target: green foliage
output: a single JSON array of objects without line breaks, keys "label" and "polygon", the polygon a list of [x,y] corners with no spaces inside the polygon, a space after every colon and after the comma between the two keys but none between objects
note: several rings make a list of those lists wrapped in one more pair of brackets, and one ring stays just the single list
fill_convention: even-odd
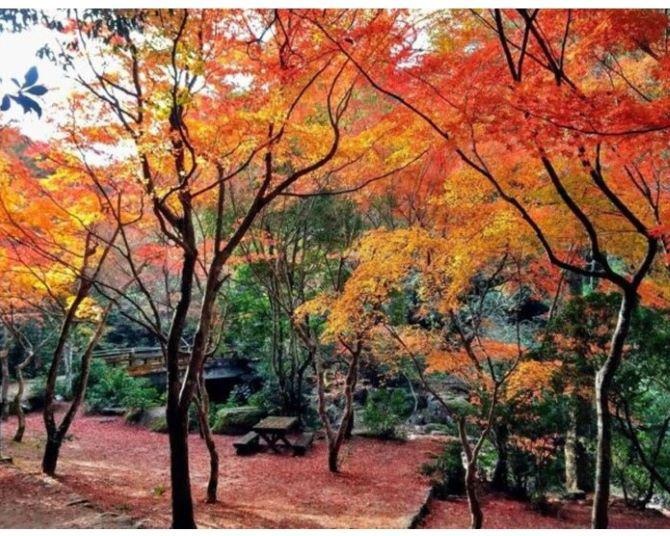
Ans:
[{"label": "green foliage", "polygon": [[225,405],[228,407],[234,407],[238,406],[245,405],[249,399],[252,395],[251,390],[249,386],[244,384],[238,384],[233,387],[229,395]]},{"label": "green foliage", "polygon": [[161,416],[161,417],[152,421],[149,426],[150,430],[157,433],[167,433],[168,429],[167,420],[165,416]]},{"label": "green foliage", "polygon": [[389,438],[397,437],[397,432],[396,427],[405,421],[411,413],[412,409],[412,404],[410,396],[404,389],[384,388],[370,391],[363,411],[362,418],[363,422],[370,430],[374,434],[380,437]]},{"label": "green foliage", "polygon": [[220,434],[229,434],[233,435],[246,433],[264,416],[264,412],[257,407],[249,406],[241,406],[234,408],[221,408],[216,414],[212,428],[212,432]]},{"label": "green foliage", "polygon": [[103,360],[93,360],[91,370],[86,398],[89,408],[93,411],[98,411],[106,407],[117,407],[142,409],[162,403],[161,396],[155,388],[145,379],[131,377],[124,369],[109,367]]},{"label": "green foliage", "polygon": [[[636,506],[643,506],[650,498],[650,477],[630,439],[631,431],[625,417],[627,410],[635,434],[647,459],[661,475],[666,483],[670,483],[670,442],[668,437],[670,413],[670,363],[668,359],[668,349],[670,345],[670,320],[665,313],[639,307],[633,319],[627,355],[615,380],[616,395],[615,433],[613,453],[614,477],[616,484],[624,491],[629,503]],[[657,485],[653,491],[666,503],[670,502],[670,497]]]},{"label": "green foliage", "polygon": [[268,326],[271,320],[270,315],[270,304],[261,287],[256,283],[251,265],[242,265],[235,272],[234,276],[225,288],[225,304],[227,312],[228,324],[224,337],[224,344],[227,349],[241,356],[253,359],[261,358],[269,354]]},{"label": "green foliage", "polygon": [[632,506],[640,507],[644,507],[649,500],[653,491],[651,479],[649,473],[641,464],[637,455],[629,441],[619,436],[613,442],[612,454],[613,470],[613,483],[622,490],[626,503]]},{"label": "green foliage", "polygon": [[421,468],[421,473],[431,478],[430,479],[431,484],[438,499],[445,499],[450,495],[463,495],[465,488],[465,470],[463,466],[462,455],[462,448],[460,444],[456,442],[449,442],[445,446],[443,451],[437,455],[429,462],[424,463]]}]

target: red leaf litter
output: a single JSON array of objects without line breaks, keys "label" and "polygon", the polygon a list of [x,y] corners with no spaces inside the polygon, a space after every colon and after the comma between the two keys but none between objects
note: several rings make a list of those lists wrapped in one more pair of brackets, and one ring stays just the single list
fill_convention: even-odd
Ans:
[{"label": "red leaf litter", "polygon": [[[333,476],[327,469],[326,442],[318,439],[304,457],[264,452],[249,456],[235,456],[231,436],[215,436],[220,455],[219,502],[213,506],[204,502],[209,460],[205,445],[197,434],[191,434],[189,442],[192,486],[198,526],[203,527],[242,528],[405,528],[421,506],[428,490],[428,483],[419,471],[420,465],[440,448],[439,441],[426,439],[404,442],[384,441],[355,437],[342,448],[342,473]],[[104,510],[123,513],[142,521],[145,527],[165,527],[170,525],[170,503],[169,456],[167,436],[124,423],[122,419],[83,415],[72,424],[70,440],[64,442],[57,471],[57,479],[65,486]],[[3,425],[4,443],[17,466],[25,472],[38,474],[44,435],[41,415],[29,415],[26,437],[22,446],[11,444],[12,422]],[[5,487],[0,472],[0,486]]]},{"label": "red leaf litter", "polygon": [[[488,494],[482,500],[482,509],[484,513],[484,528],[552,529],[585,528],[590,527],[591,501],[567,501],[550,503],[552,513],[543,515],[533,509],[528,503],[514,500],[498,494]],[[610,504],[609,517],[609,528],[626,529],[640,528],[649,529],[670,528],[670,518],[655,510],[637,510],[625,507],[623,501],[616,499]],[[421,528],[469,528],[469,511],[466,499],[459,499],[452,501],[431,501],[430,512],[421,524]]]},{"label": "red leaf litter", "polygon": [[[384,441],[355,437],[343,447],[342,473],[333,476],[326,468],[326,442],[318,439],[303,458],[265,452],[246,457],[235,456],[230,436],[215,436],[220,455],[219,502],[213,506],[204,502],[208,470],[208,453],[197,433],[190,436],[191,475],[197,522],[200,527],[240,528],[406,528],[421,507],[428,491],[428,482],[419,472],[420,465],[440,449],[440,440],[429,438],[402,442]],[[0,527],[122,527],[126,526],[167,527],[170,523],[170,503],[169,458],[167,436],[124,423],[122,419],[82,416],[76,420],[62,449],[56,481],[40,476],[40,465],[44,436],[41,415],[32,413],[29,417],[26,438],[21,446],[10,442],[14,427],[11,420],[2,427],[5,452],[14,457],[14,467],[0,466]],[[580,528],[589,526],[590,506],[588,502],[555,502],[552,515],[542,515],[527,504],[491,493],[483,498],[485,528]],[[453,501],[430,501],[428,514],[421,524],[422,528],[467,528],[469,524],[468,504],[463,498]],[[656,512],[631,510],[616,500],[611,508],[610,525],[614,528],[670,528],[670,519]]]}]

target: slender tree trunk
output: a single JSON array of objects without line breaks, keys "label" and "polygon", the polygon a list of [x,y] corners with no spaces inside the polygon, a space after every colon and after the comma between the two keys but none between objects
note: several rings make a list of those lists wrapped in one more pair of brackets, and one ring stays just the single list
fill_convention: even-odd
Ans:
[{"label": "slender tree trunk", "polygon": [[180,289],[181,293],[171,324],[166,350],[166,359],[168,379],[168,391],[166,413],[170,450],[171,486],[172,518],[172,528],[196,528],[191,490],[188,448],[188,405],[184,408],[180,403],[181,379],[179,367],[180,344],[191,300],[193,279],[196,260],[195,249],[184,251],[184,263],[182,268]]},{"label": "slender tree trunk", "polygon": [[18,425],[13,440],[16,442],[21,442],[23,438],[26,424],[24,411],[22,405],[22,400],[25,388],[25,380],[23,376],[23,369],[29,364],[33,357],[34,353],[29,350],[27,356],[16,368],[16,372],[18,383],[18,389],[14,400],[14,404],[17,417]]},{"label": "slender tree trunk", "polygon": [[64,355],[65,375],[66,379],[65,386],[66,384],[65,392],[67,397],[73,396],[73,349],[72,345],[68,343],[65,349]]},{"label": "slender tree trunk", "polygon": [[104,330],[106,319],[114,303],[109,302],[104,310],[93,334],[89,340],[81,360],[81,372],[74,388],[72,401],[60,424],[56,425],[55,421],[53,403],[50,407],[50,421],[47,427],[47,441],[43,458],[42,467],[43,472],[50,476],[55,476],[59,454],[62,442],[75,418],[84,399],[89,376],[92,357],[93,352]]},{"label": "slender tree trunk", "polygon": [[46,443],[42,461],[42,472],[50,476],[55,476],[60,450],[62,443],[62,437],[57,433],[47,437],[47,441]]},{"label": "slender tree trunk", "polygon": [[353,421],[353,393],[356,383],[358,372],[358,363],[360,351],[356,351],[352,356],[346,378],[344,395],[345,399],[345,406],[342,419],[333,440],[329,442],[329,458],[328,463],[330,472],[339,472],[339,454],[341,447],[346,439]]},{"label": "slender tree trunk", "polygon": [[43,458],[42,469],[44,473],[52,477],[55,473],[58,455],[62,438],[58,438],[58,426],[56,422],[54,402],[58,372],[67,340],[75,320],[78,307],[88,294],[91,285],[86,282],[81,281],[75,298],[69,307],[60,330],[59,336],[48,373],[45,389],[45,399],[43,413],[43,418],[47,435],[47,441]]},{"label": "slender tree trunk", "polygon": [[344,433],[344,437],[348,440],[351,439],[355,422],[354,411],[354,404],[353,395],[356,387],[357,381],[357,377],[354,377],[354,382],[351,388],[351,399],[348,404],[349,408],[349,417],[347,421],[346,426]]},{"label": "slender tree trunk", "polygon": [[341,420],[338,429],[334,430],[326,410],[324,376],[319,356],[313,351],[314,356],[313,359],[317,380],[317,395],[318,399],[317,410],[321,421],[325,429],[328,448],[328,467],[330,472],[335,473],[339,472],[339,453],[342,445],[346,437],[346,432],[353,415],[353,391],[358,373],[358,364],[360,351],[354,352],[349,363],[349,369],[347,373],[344,393],[345,399],[345,406]]},{"label": "slender tree trunk", "polygon": [[626,290],[623,294],[615,330],[612,337],[609,355],[604,363],[597,373],[595,383],[597,419],[597,447],[595,485],[592,514],[592,528],[608,528],[608,506],[610,494],[611,463],[611,442],[612,438],[611,415],[609,405],[609,396],[615,373],[622,359],[624,344],[630,328],[631,319],[636,306],[636,296],[634,291]]},{"label": "slender tree trunk", "polygon": [[506,424],[501,424],[495,428],[495,443],[497,454],[497,459],[491,484],[492,488],[498,491],[506,492],[509,488],[508,475],[508,457],[507,442],[509,433]]},{"label": "slender tree trunk", "polygon": [[465,424],[465,418],[458,418],[458,426],[459,436],[465,457],[465,487],[468,500],[471,522],[471,529],[478,529],[483,527],[483,514],[477,492],[477,482],[476,478],[477,474],[476,468],[477,462],[477,457],[470,445]]},{"label": "slender tree trunk", "polygon": [[3,421],[7,421],[9,414],[8,394],[9,388],[9,376],[8,353],[7,349],[2,349],[0,352],[0,371],[2,375],[2,380],[0,386],[0,419]]},{"label": "slender tree trunk", "polygon": [[207,503],[216,503],[217,499],[219,464],[219,456],[209,422],[209,397],[204,384],[201,378],[198,395],[196,401],[200,430],[208,450],[210,458],[210,472],[207,490]]},{"label": "slender tree trunk", "polygon": [[190,480],[188,445],[188,414],[168,407],[167,414],[167,419],[169,435],[171,479],[172,485],[172,528],[196,528],[194,514]]},{"label": "slender tree trunk", "polygon": [[469,462],[466,466],[465,484],[470,513],[471,523],[471,529],[480,529],[483,525],[483,514],[477,493],[476,466],[475,462]]},{"label": "slender tree trunk", "polygon": [[[579,491],[578,478],[578,465],[577,442],[577,427],[576,422],[571,421],[568,426],[566,433],[564,448],[565,466],[565,487],[567,492],[575,492]],[[570,416],[574,419],[574,414]]]}]

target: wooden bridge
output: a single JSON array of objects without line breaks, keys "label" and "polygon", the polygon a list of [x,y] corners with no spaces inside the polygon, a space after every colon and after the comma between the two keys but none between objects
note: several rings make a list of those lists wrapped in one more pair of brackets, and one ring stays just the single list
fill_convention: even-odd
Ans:
[{"label": "wooden bridge", "polygon": [[[103,359],[110,366],[125,368],[131,376],[145,376],[157,373],[162,373],[166,371],[164,355],[161,347],[156,346],[154,347],[139,347],[98,351],[93,353],[93,358]],[[179,361],[179,365],[181,369],[186,368],[189,356],[189,348],[183,348],[180,352]]]},{"label": "wooden bridge", "polygon": [[[165,361],[161,347],[157,346],[106,350],[95,352],[92,357],[102,359],[110,366],[125,368],[132,377],[146,377],[155,387],[163,388],[167,380]],[[260,379],[248,360],[230,356],[206,359],[203,376],[212,401],[219,402],[225,402],[232,387],[238,384],[247,384],[256,388],[260,387]],[[179,365],[181,370],[185,369],[188,363],[190,348],[183,347],[180,351]]]}]

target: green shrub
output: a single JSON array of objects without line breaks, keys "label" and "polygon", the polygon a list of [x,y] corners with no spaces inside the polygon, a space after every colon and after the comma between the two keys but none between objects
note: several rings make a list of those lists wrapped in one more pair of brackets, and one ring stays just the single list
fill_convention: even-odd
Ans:
[{"label": "green shrub", "polygon": [[365,426],[375,435],[386,438],[392,438],[397,437],[396,427],[404,422],[410,415],[413,408],[409,393],[402,389],[380,389],[369,392],[362,415],[362,419]]},{"label": "green shrub", "polygon": [[462,460],[462,448],[460,444],[456,442],[450,442],[445,445],[444,450],[430,461],[423,464],[421,468],[422,474],[430,477],[430,482],[433,488],[436,498],[444,500],[450,495],[463,495],[465,488],[465,471]]},{"label": "green shrub", "polygon": [[86,397],[87,404],[90,410],[95,412],[107,407],[118,407],[138,409],[143,409],[161,404],[161,395],[146,379],[131,377],[125,369],[109,367],[103,360],[95,360],[92,365]]},{"label": "green shrub", "polygon": [[168,426],[167,421],[165,416],[161,416],[150,423],[149,428],[152,431],[158,433],[168,433]]}]

